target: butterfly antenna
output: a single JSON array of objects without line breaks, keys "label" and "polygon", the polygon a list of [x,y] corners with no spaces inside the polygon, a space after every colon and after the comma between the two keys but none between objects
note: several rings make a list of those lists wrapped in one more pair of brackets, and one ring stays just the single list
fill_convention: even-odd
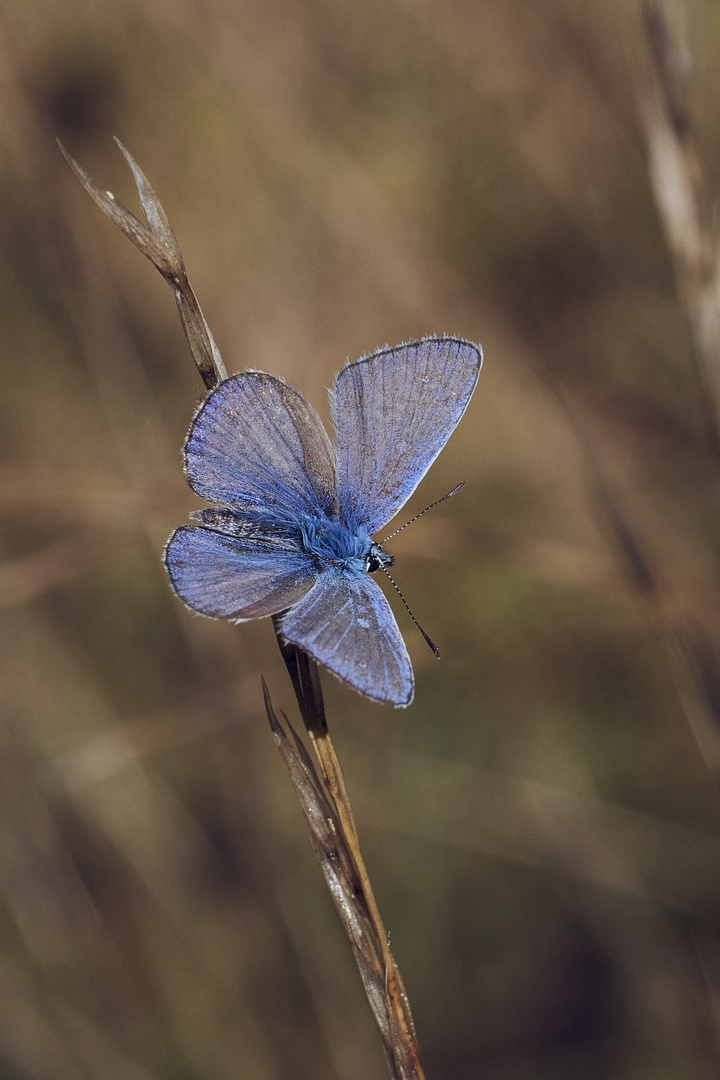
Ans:
[{"label": "butterfly antenna", "polygon": [[464,486],[466,482],[462,481],[449,492],[431,504],[390,535],[384,538],[380,543],[383,544],[416,521],[431,509],[438,505],[458,492]]},{"label": "butterfly antenna", "polygon": [[382,567],[383,571],[388,577],[406,609],[410,617],[437,658],[441,658],[438,648],[429,636],[423,629],[411,611],[401,591],[387,569]]}]

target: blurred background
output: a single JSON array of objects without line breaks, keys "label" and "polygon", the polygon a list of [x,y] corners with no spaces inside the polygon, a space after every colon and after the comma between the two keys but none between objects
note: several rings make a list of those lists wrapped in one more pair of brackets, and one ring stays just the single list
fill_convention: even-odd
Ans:
[{"label": "blurred background", "polygon": [[[644,116],[650,61],[636,4],[574,0],[154,0],[5,0],[0,15],[0,1069],[1,1080],[379,1080],[386,1076],[378,1035],[261,706],[261,673],[278,707],[297,713],[269,620],[237,627],[191,616],[170,591],[160,557],[168,534],[200,504],[185,485],[179,452],[201,390],[166,283],[90,201],[56,150],[56,136],[95,179],[136,210],[132,178],[111,137],[119,136],[149,176],[173,223],[196,291],[230,372],[250,365],[286,377],[329,420],[325,388],[348,358],[428,333],[452,333],[483,343],[486,368],[465,419],[404,513],[406,519],[464,479],[465,489],[391,542],[398,585],[443,654],[438,663],[391,595],[417,671],[416,702],[406,711],[370,704],[328,676],[324,681],[331,728],[353,801],[366,861],[413,1008],[428,1080],[707,1080],[720,1074],[720,796],[718,788],[720,473],[687,317],[649,178]],[[692,57],[690,111],[711,206],[720,187],[720,10],[713,0],[691,0],[669,12]]]}]

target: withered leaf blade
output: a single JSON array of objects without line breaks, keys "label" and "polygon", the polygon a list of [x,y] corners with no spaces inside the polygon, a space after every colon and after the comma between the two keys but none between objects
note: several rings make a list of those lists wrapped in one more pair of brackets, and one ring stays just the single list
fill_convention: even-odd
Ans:
[{"label": "withered leaf blade", "polygon": [[131,154],[116,137],[116,143],[124,156],[133,174],[141,204],[150,230],[154,236],[166,249],[172,264],[176,269],[176,276],[184,276],[185,270],[182,255],[176,238],[161,202],[156,194],[149,181]]},{"label": "withered leaf blade", "polygon": [[127,149],[116,139],[117,144],[132,171],[146,222],[141,221],[117,200],[113,194],[97,184],[69,154],[58,139],[58,146],[69,165],[93,199],[131,241],[152,263],[173,288],[182,324],[192,355],[206,388],[210,390],[227,377],[227,372],[219,350],[188,280],[180,248],[163,206],[147,178]]},{"label": "withered leaf blade", "polygon": [[313,768],[309,769],[301,756],[290,742],[274,711],[266,685],[263,680],[263,690],[267,715],[276,744],[288,771],[310,830],[312,845],[358,961],[366,991],[385,1039],[389,1036],[390,1026],[387,1011],[381,1001],[384,984],[384,972],[379,964],[373,929],[358,901],[357,882],[352,859],[342,836],[338,833],[331,804]]},{"label": "withered leaf blade", "polygon": [[403,1031],[398,1023],[389,993],[389,984],[398,976],[391,957],[392,973],[386,970],[384,953],[366,904],[364,891],[346,838],[334,807],[301,740],[283,713],[283,718],[290,729],[295,743],[294,748],[274,712],[266,684],[262,681],[267,716],[278,750],[290,776],[309,828],[312,845],[354,953],[366,994],[380,1031],[386,1058],[393,1080],[422,1080],[423,1074],[412,1048],[414,1032]]},{"label": "withered leaf blade", "polygon": [[58,139],[58,146],[69,165],[85,188],[97,204],[103,211],[153,264],[164,277],[173,282],[184,273],[181,259],[178,263],[164,244],[156,238],[150,228],[119,202],[113,194],[96,183],[79,164],[75,161]]}]

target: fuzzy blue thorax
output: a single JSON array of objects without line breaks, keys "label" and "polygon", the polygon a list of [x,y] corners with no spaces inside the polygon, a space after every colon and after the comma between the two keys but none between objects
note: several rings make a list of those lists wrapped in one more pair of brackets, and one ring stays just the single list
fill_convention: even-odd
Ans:
[{"label": "fuzzy blue thorax", "polygon": [[378,569],[392,565],[393,557],[383,552],[379,544],[373,542],[367,530],[361,527],[352,529],[336,519],[317,516],[303,516],[300,523],[301,542],[304,549],[327,564],[355,570],[373,572]]}]

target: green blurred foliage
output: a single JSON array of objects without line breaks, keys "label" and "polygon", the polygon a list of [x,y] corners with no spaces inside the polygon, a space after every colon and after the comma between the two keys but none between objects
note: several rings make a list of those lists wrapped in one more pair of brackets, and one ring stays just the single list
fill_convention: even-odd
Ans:
[{"label": "green blurred foliage", "polygon": [[[444,655],[437,664],[400,609],[419,684],[407,712],[371,705],[327,678],[328,714],[353,799],[370,872],[414,1010],[428,1077],[438,1080],[684,1080],[717,1076],[720,1057],[720,795],[687,723],[694,703],[658,628],[658,616],[693,615],[717,642],[720,539],[717,462],[706,446],[688,331],[649,185],[639,109],[647,63],[632,5],[512,0],[276,0],[8,1],[0,14],[0,546],[0,1075],[11,1080],[230,1080],[365,1080],[386,1075],[373,1022],[263,715],[259,674],[292,716],[293,699],[269,622],[235,628],[191,616],[170,593],[160,559],[165,539],[197,504],[184,482],[179,451],[201,392],[166,285],[88,200],[56,150],[56,135],[88,172],[134,208],[132,181],[111,137],[118,135],[144,168],[173,222],[195,288],[230,371],[249,366],[282,374],[329,419],[325,389],[345,359],[427,333],[452,332],[483,343],[487,360],[475,401],[406,513],[409,517],[464,478],[466,489],[391,542],[400,588]],[[683,15],[695,62],[692,108],[710,193],[720,185],[715,99],[720,81],[720,8],[698,0]],[[663,585],[664,611],[635,588],[592,482],[597,471]],[[710,648],[706,669],[709,697],[717,664]]]}]

